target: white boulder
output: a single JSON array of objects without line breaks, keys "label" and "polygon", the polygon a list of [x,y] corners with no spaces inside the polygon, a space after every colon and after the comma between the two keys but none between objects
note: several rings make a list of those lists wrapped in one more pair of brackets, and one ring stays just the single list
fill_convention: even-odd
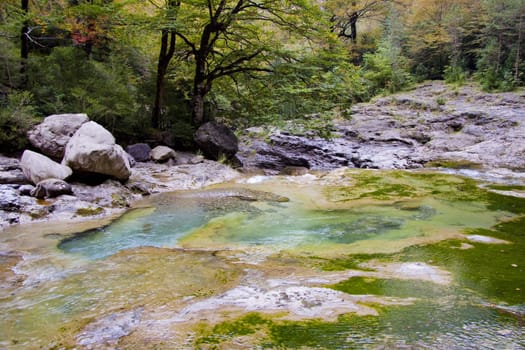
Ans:
[{"label": "white boulder", "polygon": [[115,139],[111,133],[93,120],[82,125],[74,134],[66,145],[63,163],[72,168],[74,172],[103,174],[117,179],[123,181],[127,180],[131,174],[131,168],[127,154],[120,145],[115,143]]},{"label": "white boulder", "polygon": [[63,180],[72,175],[72,169],[67,166],[60,164],[41,154],[26,149],[23,154],[20,162],[20,166],[26,178],[34,184],[41,182],[43,180],[51,178]]},{"label": "white boulder", "polygon": [[45,118],[43,122],[32,128],[27,134],[30,143],[44,154],[54,159],[62,160],[66,144],[75,132],[85,123],[89,121],[88,115],[80,113],[78,114],[61,114],[51,115]]}]

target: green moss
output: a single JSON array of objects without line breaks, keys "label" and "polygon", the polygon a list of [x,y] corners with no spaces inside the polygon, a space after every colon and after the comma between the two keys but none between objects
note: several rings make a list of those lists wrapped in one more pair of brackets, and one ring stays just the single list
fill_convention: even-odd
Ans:
[{"label": "green moss", "polygon": [[327,188],[324,192],[330,200],[337,202],[341,202],[367,198],[379,200],[397,200],[407,198],[412,199],[427,196],[433,196],[438,199],[470,201],[479,200],[485,200],[487,191],[479,187],[479,182],[475,180],[452,175],[435,173],[419,172],[384,171],[381,176],[372,175],[368,172],[356,173],[351,173],[353,181],[350,186],[343,186]]},{"label": "green moss", "polygon": [[444,159],[442,160],[436,160],[429,162],[425,165],[425,167],[430,168],[435,168],[462,169],[481,169],[481,165],[480,164],[465,160],[448,160]]},{"label": "green moss", "polygon": [[364,268],[360,265],[364,262],[374,259],[383,258],[388,255],[382,254],[356,254],[345,257],[332,259],[327,259],[316,257],[313,258],[321,268],[322,270],[327,271],[342,271],[352,269],[356,270],[371,271],[371,269]]},{"label": "green moss", "polygon": [[492,192],[486,192],[486,200],[488,203],[487,209],[492,210],[506,211],[517,214],[525,214],[525,198],[519,197],[507,196],[500,194]]},{"label": "green moss", "polygon": [[206,331],[206,326],[202,325],[204,335],[196,340],[196,345],[209,344],[219,344],[222,342],[227,341],[239,336],[243,336],[253,334],[266,326],[270,322],[257,313],[250,313],[236,320],[223,322],[213,326],[210,331]]},{"label": "green moss", "polygon": [[128,199],[127,201],[126,197],[119,193],[114,193],[111,195],[112,199],[112,206],[115,207],[125,207],[129,206]]},{"label": "green moss", "polygon": [[310,320],[299,322],[288,321],[271,324],[270,330],[270,346],[285,349],[296,349],[306,347],[325,349],[349,349],[353,348],[359,344],[359,339],[352,338],[353,335],[365,336],[369,337],[378,331],[380,321],[377,317],[371,316],[360,317],[352,315],[340,316],[336,322],[328,322],[320,320]]},{"label": "green moss", "polygon": [[[468,249],[460,249],[465,241],[461,240],[449,240],[434,244],[413,246],[406,248],[399,253],[389,254],[366,254],[352,255],[331,260],[315,258],[320,268],[326,271],[340,271],[350,269],[360,269],[361,264],[366,261],[375,260],[387,262],[398,261],[404,261],[408,262],[421,261],[437,266],[451,272],[454,279],[454,284],[459,289],[454,291],[460,294],[473,294],[495,302],[505,302],[513,305],[525,303],[525,263],[523,259],[525,248],[525,215],[513,220],[499,224],[490,229],[470,229],[464,232],[467,234],[489,236],[510,242],[510,244],[488,244],[466,241],[474,248]],[[354,294],[374,294],[394,296],[411,296],[410,293],[425,295],[445,292],[445,290],[434,286],[423,283],[411,287],[409,282],[390,280],[367,280],[360,278],[354,278],[336,285],[331,288]],[[516,203],[514,209],[524,209]],[[501,202],[498,206],[507,206]]]},{"label": "green moss", "polygon": [[415,197],[421,195],[420,191],[406,181],[404,177],[400,176],[398,172],[385,172],[383,176],[372,175],[368,172],[362,172],[352,175],[353,182],[351,186],[343,186],[328,188],[325,192],[330,199],[334,201],[346,201],[367,198],[371,198],[381,200],[389,200],[408,197],[409,198]]},{"label": "green moss", "polygon": [[512,244],[488,244],[469,242],[473,249],[459,249],[463,241],[453,240],[425,246],[415,246],[407,248],[399,254],[398,258],[403,261],[429,261],[452,272],[455,282],[466,292],[472,292],[496,302],[505,302],[513,305],[525,303],[525,264],[522,259],[525,251],[524,231],[525,223],[525,216],[514,221],[498,225],[493,230],[481,229],[468,230],[468,234],[472,234],[489,236],[510,241]]},{"label": "green moss", "polygon": [[430,282],[418,280],[381,279],[365,277],[353,277],[349,279],[328,287],[350,294],[364,295],[366,294],[381,295],[404,298],[413,297],[437,297],[450,294],[450,290],[446,287]]},{"label": "green moss", "polygon": [[408,185],[402,184],[382,184],[378,189],[368,192],[361,194],[360,198],[371,198],[383,200],[388,200],[394,198],[402,197],[407,198],[414,197],[418,195],[418,191],[413,187]]},{"label": "green moss", "polygon": [[525,186],[517,185],[508,185],[494,184],[490,184],[492,185],[488,185],[487,188],[495,190],[504,191],[525,191]]},{"label": "green moss", "polygon": [[76,214],[82,216],[92,216],[97,215],[103,212],[104,210],[103,208],[99,207],[94,208],[90,207],[86,207],[88,208],[80,208],[76,210]]},{"label": "green moss", "polygon": [[44,217],[49,214],[49,212],[46,208],[42,208],[31,212],[29,212],[29,216],[34,220],[43,218]]},{"label": "green moss", "polygon": [[[439,302],[416,302],[410,305],[402,306],[394,306],[379,308],[379,316],[359,316],[352,314],[342,315],[334,322],[318,320],[294,321],[276,321],[269,323],[269,329],[268,340],[261,344],[261,348],[298,349],[305,348],[330,349],[350,349],[379,348],[379,343],[385,348],[443,348],[442,339],[435,334],[446,334],[453,337],[457,344],[461,344],[465,347],[472,346],[471,342],[463,344],[461,338],[466,339],[469,327],[485,323],[489,320],[496,320],[503,327],[508,327],[512,329],[519,329],[519,321],[511,316],[499,314],[496,310],[478,306],[443,304]],[[484,334],[479,336],[490,338],[494,335]]]}]

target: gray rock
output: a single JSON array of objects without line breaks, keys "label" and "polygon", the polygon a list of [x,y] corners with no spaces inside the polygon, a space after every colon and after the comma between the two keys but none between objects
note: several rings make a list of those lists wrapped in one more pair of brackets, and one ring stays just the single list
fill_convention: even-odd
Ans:
[{"label": "gray rock", "polygon": [[165,162],[176,157],[176,152],[172,149],[170,147],[164,146],[157,146],[151,150],[150,155],[151,159],[156,162],[161,162],[159,163]]},{"label": "gray rock", "polygon": [[7,185],[0,185],[0,210],[11,212],[15,212],[19,210],[21,206],[20,200],[19,199],[19,195],[17,191],[14,187]]},{"label": "gray rock", "polygon": [[112,177],[122,181],[127,180],[131,174],[131,167],[129,163],[128,156],[121,146],[116,144],[112,134],[96,122],[91,121],[82,125],[71,138],[66,147],[63,163],[72,168],[74,172],[83,173],[91,173],[100,174]]},{"label": "gray rock", "polygon": [[126,151],[126,154],[129,164],[131,168],[135,166],[136,165],[136,161],[135,158],[128,153]]},{"label": "gray rock", "polygon": [[20,165],[26,177],[34,184],[36,184],[43,180],[51,178],[63,180],[72,175],[72,170],[68,166],[62,165],[41,154],[29,150],[25,150],[21,158]]},{"label": "gray rock", "polygon": [[114,313],[97,320],[87,325],[76,338],[78,345],[79,345],[86,349],[115,348],[118,343],[119,339],[132,333],[139,325],[143,311],[143,308],[138,308],[133,310]]},{"label": "gray rock", "polygon": [[19,187],[18,190],[20,194],[21,195],[26,196],[30,196],[32,191],[33,191],[35,187],[31,185],[23,185]]},{"label": "gray rock", "polygon": [[150,160],[150,156],[151,148],[148,144],[144,143],[138,143],[136,144],[130,145],[126,147],[126,152],[130,154],[137,162],[146,162]]},{"label": "gray rock", "polygon": [[246,168],[267,169],[274,173],[278,173],[289,167],[300,167],[310,169],[331,169],[344,166],[353,166],[351,160],[354,155],[352,147],[352,142],[348,142],[344,140],[327,140],[320,138],[310,138],[303,136],[295,135],[291,135],[287,133],[275,132],[270,135],[268,143],[262,140],[257,140],[251,139],[250,143],[243,143],[240,151],[237,155]]},{"label": "gray rock", "polygon": [[190,164],[196,164],[201,163],[205,160],[204,156],[200,155],[197,155],[193,153],[185,152],[177,152],[176,157],[176,163],[177,165]]},{"label": "gray rock", "polygon": [[31,196],[41,199],[46,198],[53,198],[61,195],[68,194],[73,194],[71,185],[64,181],[59,179],[47,179],[39,182],[36,186],[31,192]]},{"label": "gray rock", "polygon": [[27,184],[28,180],[22,171],[19,160],[15,158],[10,158],[0,155],[0,184]]},{"label": "gray rock", "polygon": [[235,134],[225,125],[214,122],[208,122],[199,127],[195,134],[195,140],[200,149],[202,150],[205,156],[213,160],[219,160],[223,156],[231,160],[238,151],[238,140]]},{"label": "gray rock", "polygon": [[72,135],[85,123],[89,121],[87,114],[58,114],[46,117],[43,122],[30,130],[27,135],[30,143],[44,154],[54,159],[59,160],[63,158],[65,147]]},{"label": "gray rock", "polygon": [[[329,169],[343,166],[365,168],[418,168],[431,161],[438,160],[448,160],[461,163],[475,163],[486,168],[525,169],[525,92],[499,94],[483,93],[478,87],[466,85],[454,91],[441,82],[431,82],[420,86],[412,91],[377,99],[369,103],[355,104],[351,109],[352,117],[348,120],[336,120],[332,139],[326,140],[300,134],[293,134],[257,128],[248,129],[241,139],[239,157],[246,168],[261,168],[274,173],[288,166],[301,166],[313,169]],[[437,103],[438,97],[447,102],[443,106]]]}]

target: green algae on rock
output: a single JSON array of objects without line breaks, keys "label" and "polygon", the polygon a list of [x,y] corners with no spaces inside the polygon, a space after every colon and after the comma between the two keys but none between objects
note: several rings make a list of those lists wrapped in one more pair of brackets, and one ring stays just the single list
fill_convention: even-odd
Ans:
[{"label": "green algae on rock", "polygon": [[[501,190],[468,178],[429,171],[377,171],[349,169],[325,174],[273,177],[214,186],[211,190],[165,194],[152,197],[107,226],[66,237],[44,228],[1,237],[1,245],[22,254],[9,273],[2,274],[3,283],[12,283],[18,275],[24,278],[7,289],[16,293],[0,300],[3,316],[0,326],[0,346],[10,349],[24,349],[30,346],[46,348],[103,347],[104,340],[119,348],[168,349],[316,348],[339,349],[391,347],[457,348],[502,346],[507,349],[525,347],[520,332],[524,309],[525,198],[492,191]],[[107,329],[113,319],[116,330]]]}]

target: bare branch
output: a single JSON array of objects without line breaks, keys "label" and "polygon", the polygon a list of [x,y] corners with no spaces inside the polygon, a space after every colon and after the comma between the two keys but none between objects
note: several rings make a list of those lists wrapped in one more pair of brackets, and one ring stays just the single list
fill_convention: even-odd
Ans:
[{"label": "bare branch", "polygon": [[190,47],[192,54],[196,55],[197,51],[195,44],[190,41],[186,36],[181,33],[177,31],[176,30],[175,34],[184,41],[186,45]]}]

